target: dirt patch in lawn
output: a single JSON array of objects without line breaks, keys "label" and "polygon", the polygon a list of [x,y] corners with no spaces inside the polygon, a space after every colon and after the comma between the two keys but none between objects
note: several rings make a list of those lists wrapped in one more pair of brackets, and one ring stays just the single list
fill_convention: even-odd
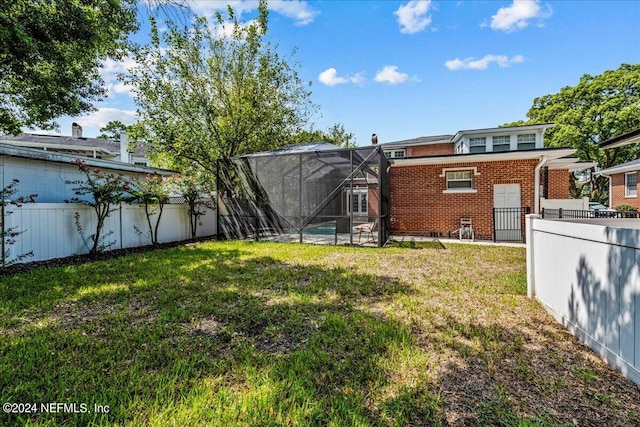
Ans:
[{"label": "dirt patch in lawn", "polygon": [[524,296],[524,250],[483,249],[482,261],[478,263],[477,249],[472,246],[452,245],[446,249],[437,251],[432,249],[382,252],[378,258],[362,252],[347,254],[335,253],[323,259],[327,266],[346,266],[357,271],[382,271],[391,278],[412,285],[416,298],[396,298],[390,306],[362,305],[363,310],[386,316],[392,316],[411,326],[416,345],[436,358],[432,365],[431,381],[441,393],[444,403],[443,422],[452,425],[517,425],[523,421],[543,425],[617,426],[640,425],[640,388],[611,368],[585,345],[580,342],[557,322],[538,304]]}]

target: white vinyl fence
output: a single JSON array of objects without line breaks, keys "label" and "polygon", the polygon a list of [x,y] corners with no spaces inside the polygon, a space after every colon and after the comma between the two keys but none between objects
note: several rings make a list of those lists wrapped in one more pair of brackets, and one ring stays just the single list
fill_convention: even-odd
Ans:
[{"label": "white vinyl fence", "polygon": [[[77,230],[75,222],[75,214],[79,213],[80,223],[87,238],[94,233],[97,220],[93,208],[80,204],[54,203],[27,203],[19,207],[11,206],[8,210],[13,212],[5,217],[5,229],[14,227],[25,232],[17,236],[15,245],[8,246],[10,253],[9,260],[18,255],[33,251],[34,257],[25,258],[24,262],[37,261],[88,253],[88,249]],[[146,217],[143,206],[122,204],[121,208],[112,212],[106,220],[102,234],[112,233],[105,238],[105,242],[114,242],[110,249],[129,248],[151,244]],[[191,238],[189,220],[188,205],[180,204],[167,204],[164,208],[159,227],[158,238],[159,243],[187,240]],[[216,235],[216,211],[208,208],[207,213],[198,220],[197,237]],[[155,225],[155,214],[152,218],[152,224]],[[91,242],[87,240],[86,245],[91,246]],[[142,233],[136,232],[136,226]]]},{"label": "white vinyl fence", "polygon": [[579,339],[588,345],[612,366],[640,386],[640,219],[630,219],[543,220],[536,215],[527,215],[527,266],[528,294],[541,302],[550,313]]}]

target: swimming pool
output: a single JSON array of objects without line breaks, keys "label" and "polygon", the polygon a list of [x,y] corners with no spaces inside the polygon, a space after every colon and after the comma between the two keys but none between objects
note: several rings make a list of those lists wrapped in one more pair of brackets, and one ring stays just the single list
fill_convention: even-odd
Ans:
[{"label": "swimming pool", "polygon": [[303,234],[322,235],[335,235],[335,224],[317,224],[308,226],[303,230]]},{"label": "swimming pool", "polygon": [[[303,234],[318,235],[335,235],[335,224],[320,223],[322,224],[313,224],[308,226],[303,229]],[[298,234],[298,230],[294,229],[289,229],[285,234]]]}]

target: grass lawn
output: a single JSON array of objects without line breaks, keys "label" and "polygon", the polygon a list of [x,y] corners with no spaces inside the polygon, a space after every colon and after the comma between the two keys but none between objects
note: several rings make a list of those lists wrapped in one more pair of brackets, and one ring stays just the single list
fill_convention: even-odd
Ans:
[{"label": "grass lawn", "polygon": [[[0,401],[37,405],[35,414],[0,414],[0,425],[254,426],[258,425],[377,426],[398,425],[631,425],[640,423],[640,388],[619,376],[563,329],[537,304],[526,298],[524,248],[425,244],[420,246],[373,249],[243,242],[208,242],[79,265],[40,269],[0,278]],[[76,403],[76,407],[44,406],[58,413],[43,413],[41,403]]]}]

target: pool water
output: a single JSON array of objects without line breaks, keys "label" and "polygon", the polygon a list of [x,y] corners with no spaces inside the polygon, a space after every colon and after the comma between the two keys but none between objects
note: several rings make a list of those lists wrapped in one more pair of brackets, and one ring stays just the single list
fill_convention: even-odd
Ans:
[{"label": "pool water", "polygon": [[303,234],[322,235],[335,235],[335,224],[322,224],[320,225],[314,225],[306,227],[303,231]]}]

